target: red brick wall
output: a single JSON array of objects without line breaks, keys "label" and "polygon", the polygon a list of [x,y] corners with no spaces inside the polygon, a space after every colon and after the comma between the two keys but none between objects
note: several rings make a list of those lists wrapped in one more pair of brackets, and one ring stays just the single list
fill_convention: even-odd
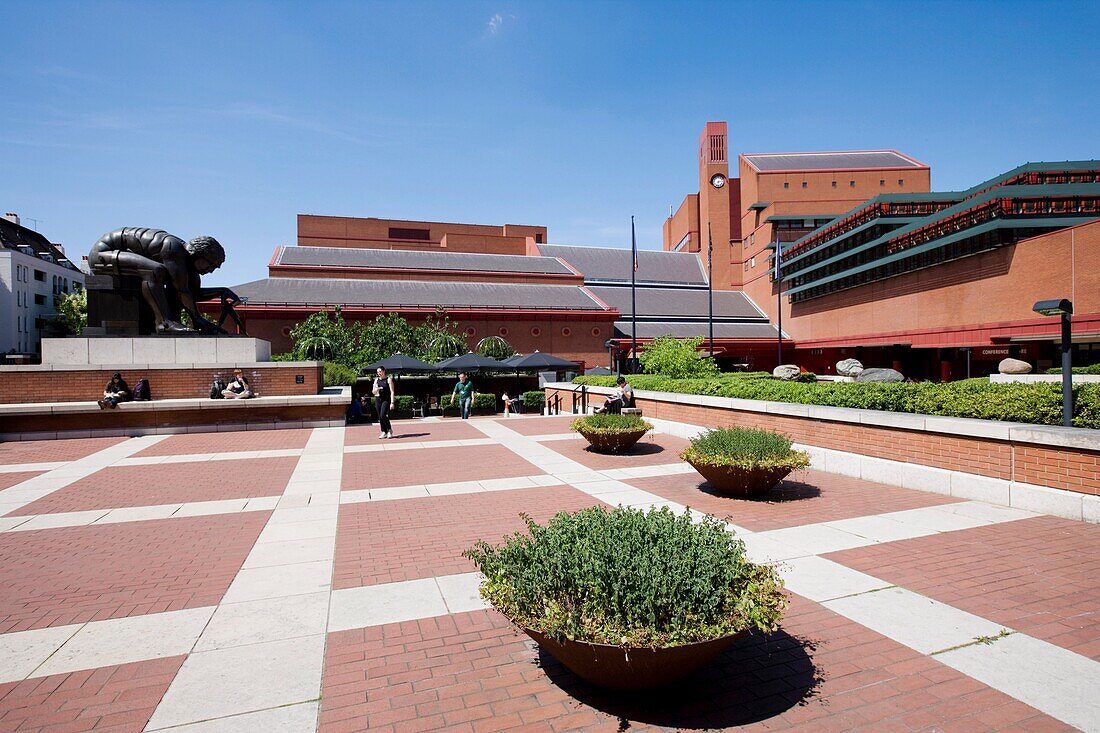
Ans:
[{"label": "red brick wall", "polygon": [[[114,370],[90,369],[86,371],[60,371],[32,370],[8,371],[1,376],[5,385],[2,400],[6,403],[59,402],[93,401],[99,399]],[[141,377],[148,378],[154,399],[188,398],[207,397],[214,377],[220,375],[226,383],[232,378],[232,367],[219,368],[165,368],[122,370],[122,374],[132,389]],[[274,365],[242,369],[256,392],[263,396],[313,395],[319,393],[323,383],[322,366],[316,365],[288,368],[278,368]],[[295,383],[296,374],[304,377],[304,384]]]},{"label": "red brick wall", "polygon": [[[452,251],[487,252],[525,255],[526,238],[541,235],[541,241],[547,242],[547,231],[545,227],[517,225],[476,225],[438,222],[391,220],[373,218],[298,215],[298,245],[319,246],[438,250],[445,235],[458,235],[447,248]],[[429,230],[429,238],[423,241],[388,238],[390,227]]]},{"label": "red brick wall", "polygon": [[[788,434],[796,443],[868,456],[1096,495],[1100,495],[1100,452],[1048,447],[998,440],[952,436],[944,434],[744,411],[726,408],[687,405],[638,398],[637,404],[646,416],[714,428],[735,427],[762,428]],[[571,409],[572,393],[561,390],[547,390],[548,397],[556,392],[561,395],[563,409]]]},{"label": "red brick wall", "polygon": [[271,427],[278,427],[280,423],[308,421],[339,420],[344,417],[346,406],[341,404],[297,406],[259,405],[251,401],[244,406],[232,406],[185,410],[109,410],[75,414],[33,414],[3,417],[1,433],[50,433],[63,431],[144,428],[231,425],[249,424],[255,427],[265,424]]}]

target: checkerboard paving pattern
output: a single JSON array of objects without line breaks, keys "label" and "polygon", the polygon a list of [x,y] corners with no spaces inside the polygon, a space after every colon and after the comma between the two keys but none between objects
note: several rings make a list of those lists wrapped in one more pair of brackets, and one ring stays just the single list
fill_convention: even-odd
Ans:
[{"label": "checkerboard paving pattern", "polygon": [[667,499],[730,521],[736,525],[755,532],[955,503],[961,499],[875,483],[856,478],[807,469],[794,473],[764,497],[757,499],[740,499],[718,495],[703,478],[695,472],[637,479],[624,479],[625,483]]},{"label": "checkerboard paving pattern", "polygon": [[679,453],[688,445],[688,441],[670,435],[649,433],[645,436],[628,451],[621,454],[604,454],[593,451],[585,440],[556,441],[548,444],[556,452],[591,469],[602,470],[681,463]]},{"label": "checkerboard paving pattern", "polygon": [[184,655],[166,658],[34,678],[0,685],[0,731],[15,731],[33,733],[90,731],[116,733],[139,733],[143,729],[184,660]]},{"label": "checkerboard paving pattern", "polygon": [[1044,515],[1034,518],[833,553],[826,557],[969,612],[1100,662],[1100,530],[1095,526]]},{"label": "checkerboard paving pattern", "polygon": [[7,465],[15,464],[66,461],[74,461],[127,440],[120,437],[98,438],[9,442],[0,442],[0,464]]},{"label": "checkerboard paving pattern", "polygon": [[210,433],[193,433],[172,435],[160,442],[134,455],[138,457],[167,456],[217,453],[244,452],[263,450],[299,449],[304,447],[311,434],[312,429],[281,429],[271,430],[234,431]]},{"label": "checkerboard paving pattern", "polygon": [[602,503],[571,487],[559,486],[460,495],[348,504],[341,507],[336,540],[336,558],[333,587],[337,589],[468,572],[476,568],[460,554],[480,539],[495,542],[525,527],[519,514],[524,513],[543,523],[558,511],[573,511]]},{"label": "checkerboard paving pattern", "polygon": [[392,424],[394,436],[392,444],[379,439],[380,430],[377,424],[350,427],[346,429],[345,445],[398,444],[405,442],[421,442],[477,439],[484,438],[484,434],[472,426],[469,421],[458,419],[423,421],[393,420]]},{"label": "checkerboard paving pattern", "polygon": [[432,484],[537,475],[543,473],[539,468],[500,445],[479,445],[361,453],[346,453],[343,460],[343,489],[362,489]]},{"label": "checkerboard paving pattern", "polygon": [[264,496],[277,496],[283,493],[298,460],[294,457],[241,459],[228,466],[229,461],[211,461],[108,467],[10,513],[15,516],[125,507],[150,506]]},{"label": "checkerboard paving pattern", "polygon": [[[762,501],[718,497],[676,457],[685,441],[655,432],[635,452],[607,458],[587,451],[584,440],[532,440],[567,433],[572,416],[396,421],[394,441],[378,441],[377,425],[0,444],[0,498],[0,731],[177,731],[189,733],[391,731],[623,731],[726,730],[863,731],[1100,731],[1100,527],[810,470],[797,474]],[[671,690],[639,695],[604,693],[577,679],[477,596],[475,568],[460,554],[479,539],[495,542],[522,528],[521,511],[537,520],[605,502],[644,507],[670,504],[731,518],[753,557],[780,563],[792,604],[777,633],[746,636],[714,663]]]},{"label": "checkerboard paving pattern", "polygon": [[0,633],[18,631],[218,604],[271,512],[248,512],[238,514],[0,533]]}]

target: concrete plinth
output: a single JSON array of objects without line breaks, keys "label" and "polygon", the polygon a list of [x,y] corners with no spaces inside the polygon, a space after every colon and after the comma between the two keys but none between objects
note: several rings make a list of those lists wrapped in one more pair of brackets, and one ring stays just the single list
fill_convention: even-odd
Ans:
[{"label": "concrete plinth", "polygon": [[270,361],[271,347],[269,341],[250,337],[226,336],[216,337],[194,336],[158,336],[138,337],[119,336],[115,337],[94,337],[42,338],[42,364],[52,366],[100,366],[120,369],[133,365],[174,365],[252,363]]}]

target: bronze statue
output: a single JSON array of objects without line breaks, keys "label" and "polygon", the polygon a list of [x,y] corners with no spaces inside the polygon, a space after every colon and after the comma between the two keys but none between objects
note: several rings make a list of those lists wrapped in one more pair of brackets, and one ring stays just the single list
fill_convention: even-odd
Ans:
[{"label": "bronze statue", "polygon": [[[88,260],[93,274],[140,277],[142,296],[153,312],[156,332],[161,333],[227,333],[220,327],[229,316],[241,327],[241,323],[232,307],[241,301],[229,288],[201,288],[200,277],[211,273],[224,263],[225,253],[219,242],[212,237],[200,236],[187,242],[163,230],[137,227],[126,227],[103,235],[92,248]],[[221,299],[222,311],[218,324],[214,324],[199,313],[195,302],[217,297]],[[188,314],[195,328],[189,328],[181,323],[181,311]]]}]

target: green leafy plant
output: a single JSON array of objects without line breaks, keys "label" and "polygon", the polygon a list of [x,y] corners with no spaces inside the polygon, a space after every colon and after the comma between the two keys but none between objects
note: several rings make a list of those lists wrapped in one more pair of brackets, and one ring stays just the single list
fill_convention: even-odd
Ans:
[{"label": "green leafy plant", "polygon": [[721,521],[709,516],[696,523],[688,512],[678,516],[665,507],[649,510],[595,507],[572,513],[559,513],[543,527],[524,515],[528,533],[516,533],[497,547],[481,541],[465,553],[486,576],[479,593],[515,624],[558,638],[629,647],[661,648],[714,639],[749,629],[775,631],[786,603],[780,578],[773,568],[751,563],[744,557],[744,545]]},{"label": "green leafy plant", "polygon": [[659,374],[674,378],[712,377],[718,374],[719,370],[713,359],[703,356],[698,350],[704,338],[700,337],[684,339],[677,339],[669,335],[659,337],[642,347],[639,359],[645,371],[652,374]]},{"label": "green leafy plant", "polygon": [[585,432],[602,434],[623,433],[631,433],[639,430],[648,431],[653,429],[653,425],[636,415],[596,414],[575,419],[571,424],[571,430],[578,432]]},{"label": "green leafy plant", "polygon": [[63,293],[57,296],[55,315],[49,319],[49,327],[53,333],[60,335],[82,335],[87,324],[87,291],[81,287],[69,293]]},{"label": "green leafy plant", "polygon": [[[491,411],[495,412],[497,407],[497,396],[490,393],[479,393],[474,394],[471,406],[472,410],[481,411]],[[456,395],[452,392],[451,394],[442,396],[441,403],[442,408],[446,411],[452,410],[457,412],[459,407]]]},{"label": "green leafy plant", "polygon": [[528,411],[538,411],[542,409],[545,402],[545,390],[534,390],[522,393],[522,398],[524,409]]},{"label": "green leafy plant", "polygon": [[[1071,367],[1071,374],[1096,375],[1100,375],[1100,363],[1087,366],[1083,366]],[[1047,369],[1045,373],[1048,374],[1061,374],[1062,372],[1061,367],[1053,367]]]},{"label": "green leafy plant", "polygon": [[349,386],[355,384],[358,377],[358,371],[341,364],[332,362],[325,362],[323,366],[323,382],[325,387],[336,386]]},{"label": "green leafy plant", "polygon": [[476,347],[476,351],[479,355],[494,359],[501,360],[505,359],[515,354],[515,350],[511,346],[506,340],[499,336],[487,336],[480,340]]},{"label": "green leafy plant", "polygon": [[791,440],[786,436],[770,431],[741,428],[709,430],[692,439],[689,446],[681,454],[681,458],[694,464],[717,466],[732,466],[740,468],[787,468],[793,470],[802,469],[809,465],[808,454],[793,449]]}]

